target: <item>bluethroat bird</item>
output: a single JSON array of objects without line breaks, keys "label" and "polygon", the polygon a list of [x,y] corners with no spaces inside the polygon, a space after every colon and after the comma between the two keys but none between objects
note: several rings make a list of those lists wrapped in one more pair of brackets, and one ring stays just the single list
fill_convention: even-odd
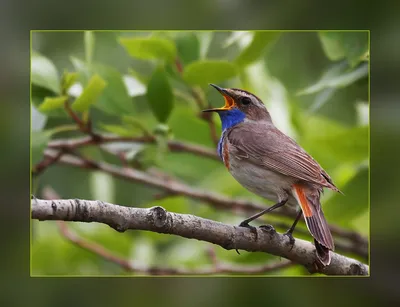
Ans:
[{"label": "bluethroat bird", "polygon": [[276,204],[250,217],[242,222],[239,226],[254,228],[248,224],[263,215],[286,204],[294,206],[300,205],[300,209],[293,224],[286,233],[293,247],[294,241],[292,234],[299,219],[304,214],[306,224],[314,240],[317,258],[324,266],[329,265],[331,258],[330,251],[334,251],[334,244],[330,230],[321,208],[320,197],[324,187],[340,192],[330,177],[313,158],[292,139],[276,128],[273,123],[270,115],[263,102],[256,96],[244,90],[233,88],[223,88],[210,84],[223,95],[225,102],[224,107],[205,110],[203,112],[218,112],[222,123],[222,134],[218,146],[218,154],[231,174],[239,183],[250,191],[265,198],[276,202]]}]

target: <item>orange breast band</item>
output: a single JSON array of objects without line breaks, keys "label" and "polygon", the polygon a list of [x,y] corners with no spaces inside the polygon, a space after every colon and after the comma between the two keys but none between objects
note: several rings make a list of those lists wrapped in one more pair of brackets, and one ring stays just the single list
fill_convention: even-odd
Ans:
[{"label": "orange breast band", "polygon": [[223,151],[223,160],[225,165],[228,170],[229,170],[229,166],[230,166],[229,162],[229,158],[228,145],[227,141],[225,141]]}]

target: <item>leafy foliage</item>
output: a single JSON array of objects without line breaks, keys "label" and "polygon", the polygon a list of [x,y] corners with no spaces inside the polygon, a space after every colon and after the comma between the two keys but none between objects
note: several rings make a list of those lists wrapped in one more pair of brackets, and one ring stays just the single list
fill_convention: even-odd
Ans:
[{"label": "leafy foliage", "polygon": [[248,65],[257,60],[265,53],[265,49],[272,43],[277,39],[280,34],[280,32],[259,31],[261,32],[255,32],[252,40],[250,44],[245,48],[243,50],[235,60],[236,63],[240,66],[244,66]]},{"label": "leafy foliage", "polygon": [[192,63],[186,67],[184,74],[184,78],[189,84],[196,85],[207,85],[207,83],[216,83],[221,82],[225,80],[230,79],[237,75],[238,71],[235,65],[227,61],[215,60],[201,60]]},{"label": "leafy foliage", "polygon": [[145,60],[151,59],[164,59],[168,61],[174,60],[176,53],[176,47],[170,40],[163,38],[154,37],[148,38],[134,37],[136,38],[120,38],[120,42],[126,49],[130,56]]},{"label": "leafy foliage", "polygon": [[96,74],[91,77],[91,78],[88,83],[88,84],[84,89],[81,95],[76,99],[72,105],[72,108],[77,111],[83,112],[89,109],[91,105],[95,103],[98,97],[99,97],[106,86],[106,82],[99,76]]},{"label": "leafy foliage", "polygon": [[[368,195],[369,129],[365,112],[358,117],[359,104],[368,107],[368,70],[369,32],[320,32],[292,33],[272,31],[246,32],[126,32],[109,34],[95,32],[75,32],[74,47],[58,49],[56,43],[47,50],[49,57],[41,50],[33,50],[31,57],[32,87],[32,167],[42,160],[44,150],[51,139],[83,136],[82,132],[70,131],[72,120],[64,109],[66,101],[85,124],[89,118],[96,133],[121,137],[152,136],[155,142],[149,144],[118,143],[81,148],[78,153],[82,156],[120,165],[127,165],[149,172],[159,171],[167,181],[170,176],[191,186],[233,197],[259,198],[239,185],[220,162],[186,153],[176,153],[168,149],[167,142],[171,140],[194,143],[215,150],[215,145],[210,137],[210,124],[196,114],[220,96],[208,87],[209,83],[252,90],[263,100],[276,124],[298,141],[328,172],[345,196],[327,191],[322,201],[328,222],[368,235],[369,228]],[[159,199],[160,190],[112,177],[106,180],[95,173],[54,165],[41,174],[34,194],[39,196],[46,185],[51,185],[64,198],[93,199],[100,191],[113,203],[147,207],[159,205],[176,212],[193,214],[235,225],[245,216],[213,208],[180,195]],[[193,268],[209,264],[206,252],[208,244],[153,233],[133,232],[118,234],[104,226],[89,225],[73,225],[72,230],[85,239],[102,244],[106,249],[145,265],[182,266]],[[125,274],[121,268],[67,242],[51,222],[33,224],[32,274]],[[245,264],[265,262],[277,258],[269,255],[251,253],[238,257],[232,252],[216,248],[216,254],[221,260]],[[304,273],[301,268],[293,267],[272,273],[283,275]],[[288,222],[284,217],[267,217],[268,221]],[[218,134],[221,128],[216,116],[214,121]],[[38,33],[43,41],[47,39],[46,33]],[[63,40],[63,31],[58,38]],[[297,226],[306,229],[304,224]]]},{"label": "leafy foliage", "polygon": [[50,60],[36,52],[33,52],[31,58],[31,76],[32,84],[43,87],[56,93],[60,92],[59,78],[57,70],[53,63]]},{"label": "leafy foliage", "polygon": [[160,122],[165,123],[167,120],[172,110],[173,106],[174,99],[172,90],[167,76],[165,71],[162,67],[158,67],[154,72],[151,77],[148,85],[147,94],[147,98],[150,106],[153,113]]},{"label": "leafy foliage", "polygon": [[320,32],[319,35],[323,47],[325,52],[329,59],[335,61],[340,60],[344,58],[348,60],[348,61],[352,67],[356,66],[358,63],[364,59],[366,54],[368,51],[368,32],[364,31],[356,32],[332,32]]}]

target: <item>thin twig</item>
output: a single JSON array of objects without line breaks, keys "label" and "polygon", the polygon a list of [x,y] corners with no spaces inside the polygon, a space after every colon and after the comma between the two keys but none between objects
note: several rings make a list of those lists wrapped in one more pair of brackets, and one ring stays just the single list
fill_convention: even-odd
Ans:
[{"label": "thin twig", "polygon": [[41,161],[36,164],[33,168],[32,173],[35,176],[37,176],[43,172],[49,167],[58,161],[64,153],[63,149],[62,151],[61,149],[56,155],[51,157],[47,156],[44,156]]},{"label": "thin twig", "polygon": [[274,271],[294,265],[296,264],[288,260],[281,260],[260,265],[240,265],[224,263],[221,263],[217,266],[211,267],[207,266],[205,267],[192,269],[164,267],[152,266],[148,267],[137,265],[128,260],[116,255],[109,251],[99,244],[85,240],[70,231],[66,222],[62,221],[56,221],[62,235],[67,239],[76,245],[97,255],[106,260],[114,263],[121,267],[125,270],[129,272],[151,275],[208,275],[228,273],[251,274],[263,274]]},{"label": "thin twig", "polygon": [[99,138],[98,134],[94,133],[93,129],[92,128],[92,123],[90,118],[88,119],[86,124],[82,119],[79,118],[79,117],[71,108],[69,99],[67,99],[64,104],[64,107],[66,111],[71,118],[78,126],[80,130],[84,133],[88,134],[93,140],[97,140]]},{"label": "thin twig", "polygon": [[[62,148],[75,149],[79,147],[91,145],[96,145],[110,143],[120,142],[143,143],[155,144],[157,139],[153,136],[124,137],[116,136],[98,135],[98,139],[94,139],[89,136],[79,138],[67,139],[61,139],[50,141],[48,144],[48,148],[58,149]],[[183,152],[190,153],[215,160],[220,160],[215,151],[203,146],[198,145],[194,144],[181,142],[177,141],[169,140],[168,145],[169,149],[174,152]]]},{"label": "thin twig", "polygon": [[64,107],[67,113],[73,120],[78,126],[81,131],[85,133],[89,132],[86,125],[72,109],[70,106],[70,101],[67,99],[64,104]]},{"label": "thin twig", "polygon": [[69,230],[66,222],[62,221],[57,221],[57,224],[61,233],[64,237],[78,246],[82,248],[90,251],[100,256],[104,259],[112,262],[117,264],[123,268],[128,271],[133,271],[132,267],[128,261],[120,257],[113,254],[100,245],[90,242],[83,240]]}]

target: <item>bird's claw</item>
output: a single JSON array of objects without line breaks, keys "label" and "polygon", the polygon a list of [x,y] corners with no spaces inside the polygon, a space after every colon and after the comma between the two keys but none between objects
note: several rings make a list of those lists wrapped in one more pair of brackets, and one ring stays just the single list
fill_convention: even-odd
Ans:
[{"label": "bird's claw", "polygon": [[273,226],[271,225],[260,225],[259,228],[264,231],[270,233],[274,233],[276,232]]},{"label": "bird's claw", "polygon": [[[254,233],[256,240],[258,236],[257,229],[256,227],[249,225],[247,221],[242,221],[238,226],[238,227],[242,227],[250,229],[251,232]],[[240,251],[239,253],[238,249],[235,249],[238,254],[240,255]]]},{"label": "bird's claw", "polygon": [[257,237],[257,228],[248,224],[248,222],[244,221],[240,223],[239,226],[240,227],[244,227],[250,229],[252,233],[253,232]]},{"label": "bird's claw", "polygon": [[290,250],[291,251],[295,243],[295,240],[292,234],[292,232],[288,231],[286,231],[283,235],[287,236],[289,238]]}]

